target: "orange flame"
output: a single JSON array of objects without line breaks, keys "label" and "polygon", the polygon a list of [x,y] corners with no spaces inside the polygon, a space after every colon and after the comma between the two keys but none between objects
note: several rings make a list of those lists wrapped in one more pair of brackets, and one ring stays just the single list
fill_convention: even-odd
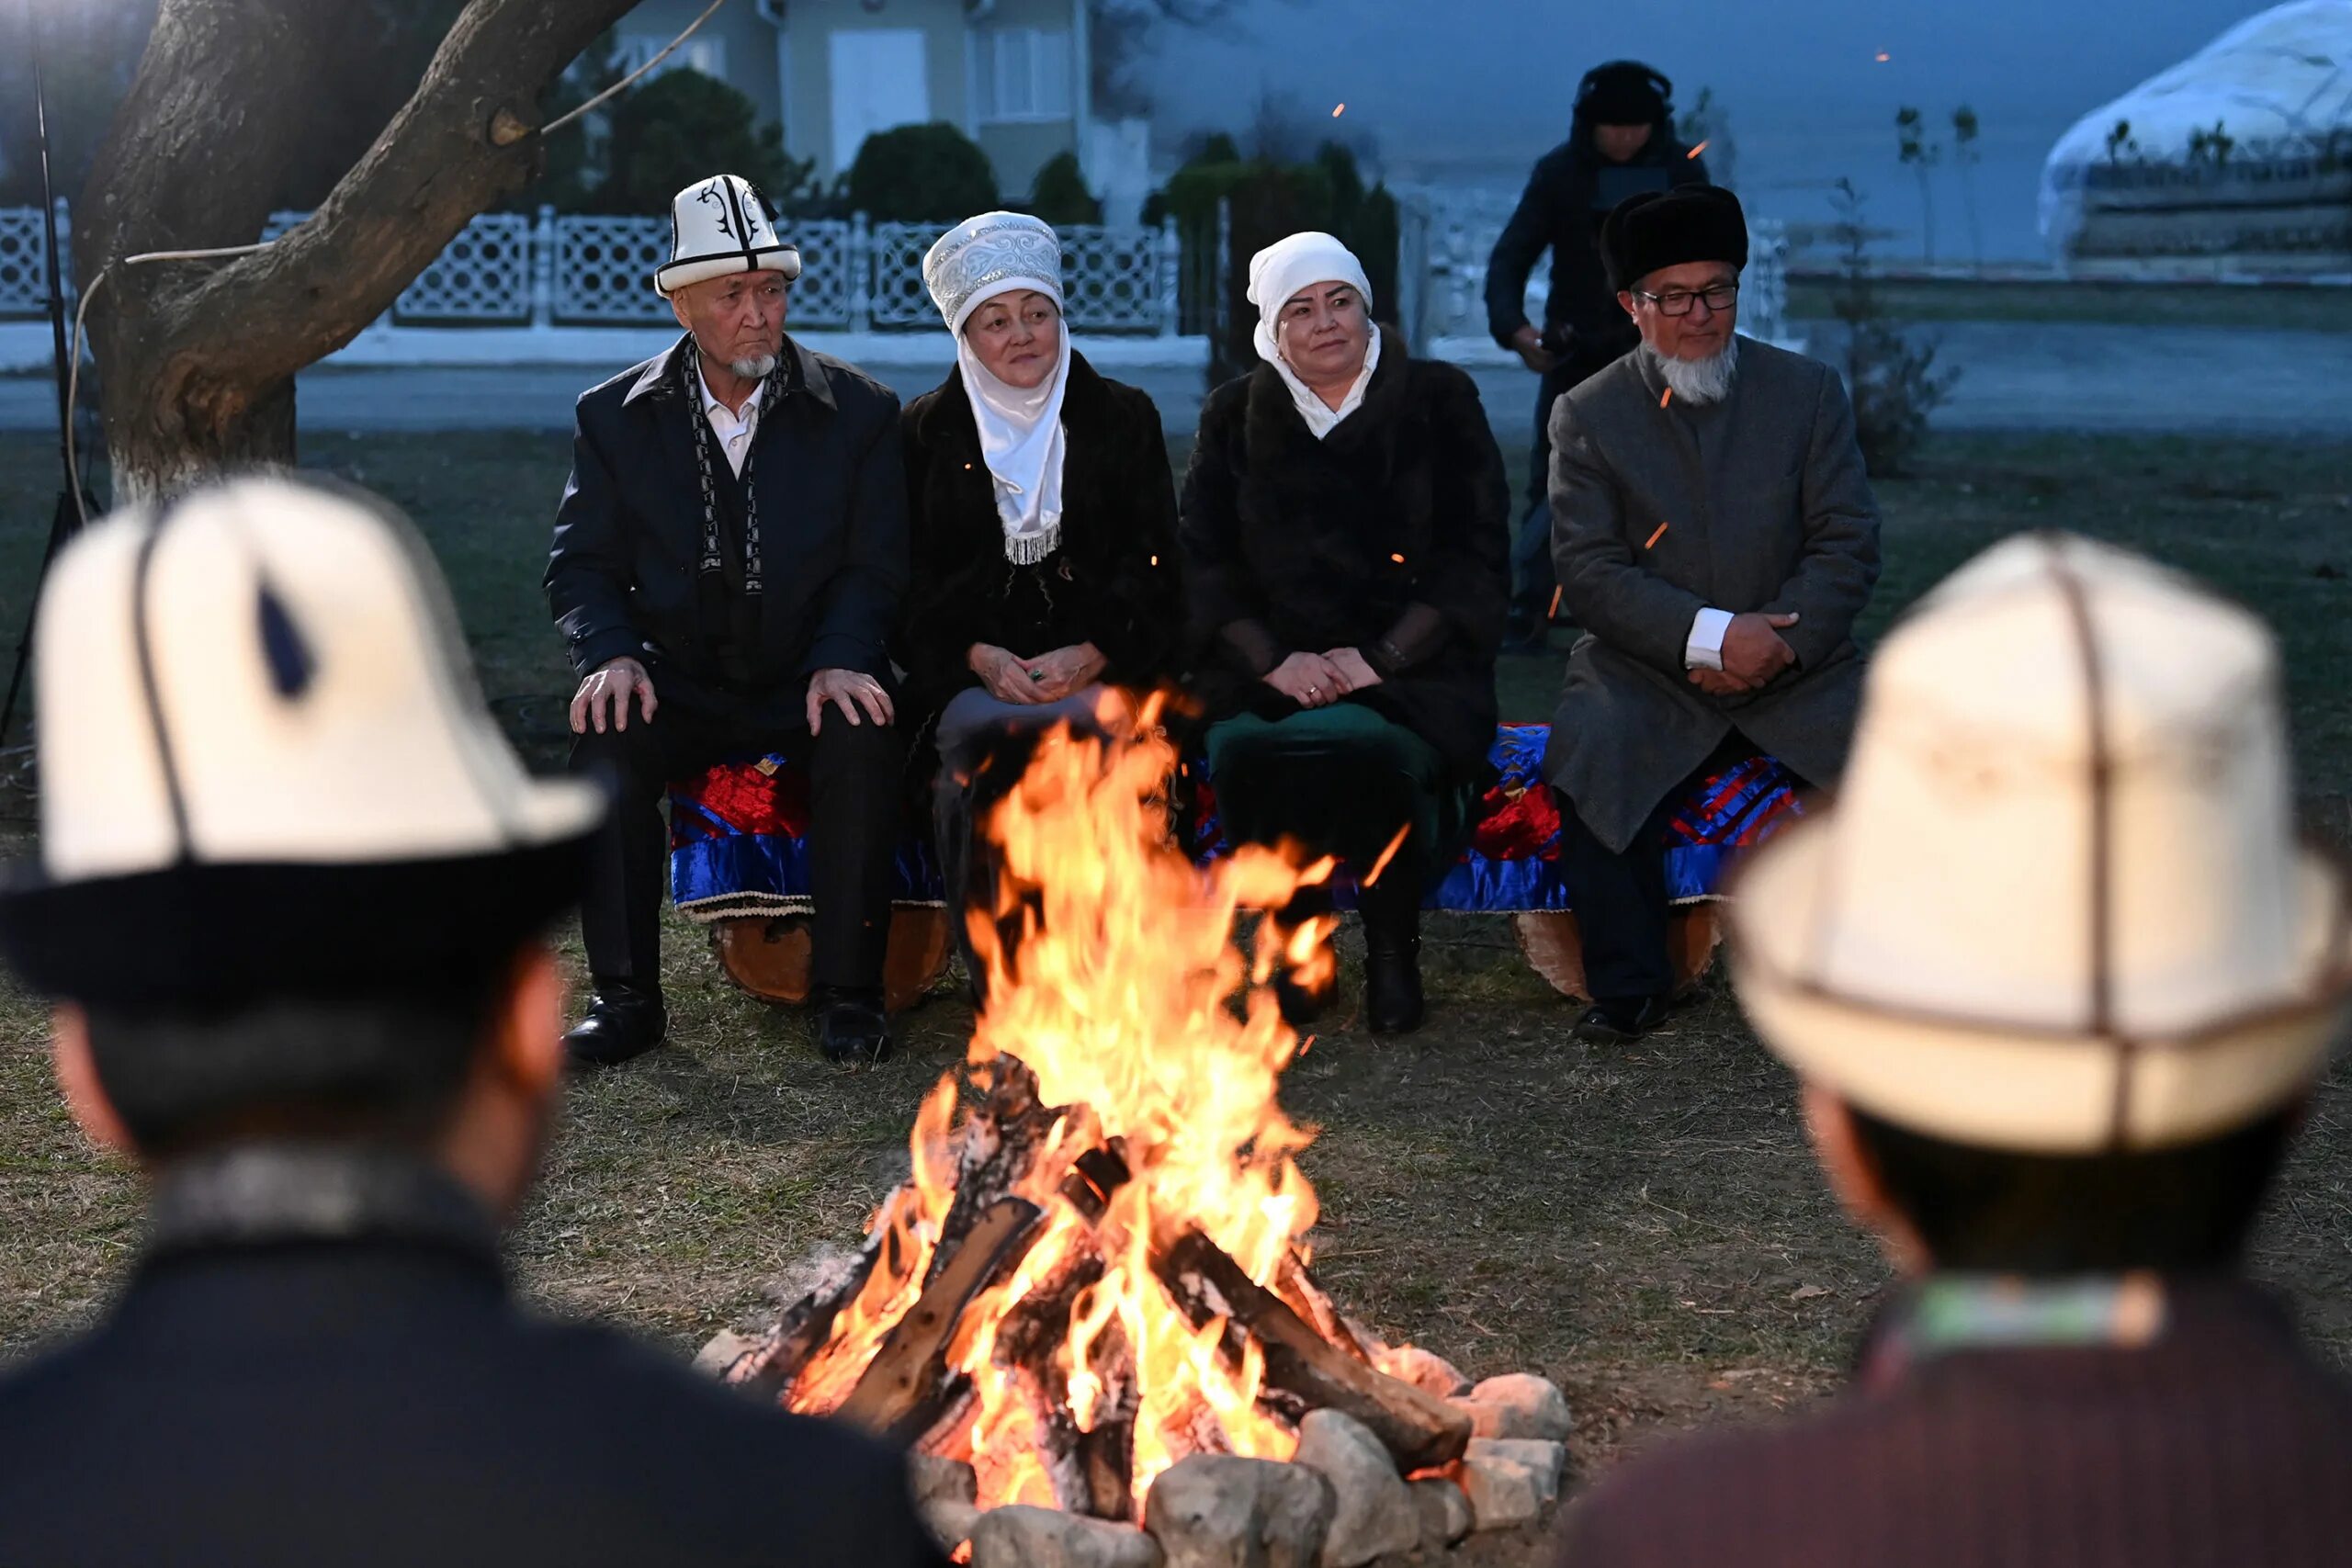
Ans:
[{"label": "orange flame", "polygon": [[[965,1066],[983,1077],[1010,1056],[1035,1074],[1040,1103],[1069,1108],[1017,1192],[1046,1212],[1043,1231],[1008,1280],[981,1293],[961,1315],[946,1360],[971,1382],[970,1416],[950,1447],[976,1467],[981,1506],[1057,1502],[1040,1438],[1049,1414],[1092,1432],[1114,1394],[1134,1416],[1134,1496],[1170,1464],[1197,1450],[1286,1460],[1297,1445],[1295,1430],[1260,1406],[1264,1357],[1253,1337],[1230,1355],[1223,1320],[1194,1326],[1153,1272],[1153,1245],[1196,1227],[1260,1283],[1274,1290],[1317,1217],[1315,1192],[1294,1161],[1311,1138],[1277,1104],[1278,1077],[1301,1047],[1264,984],[1284,964],[1320,985],[1332,965],[1328,916],[1284,934],[1265,920],[1247,961],[1231,941],[1241,910],[1276,908],[1334,869],[1250,846],[1203,873],[1175,847],[1165,792],[1178,756],[1158,731],[1156,700],[1111,742],[1054,731],[987,825],[1004,870],[997,914],[1028,910],[1010,952],[990,919],[971,922],[989,985]],[[793,1408],[826,1412],[846,1399],[891,1326],[915,1303],[955,1195],[959,1077],[950,1073],[925,1100],[912,1137],[913,1177],[871,1221],[887,1238],[880,1262],[790,1393]],[[1035,1369],[999,1364],[999,1337],[1016,1305],[1091,1253],[1100,1277],[1072,1298],[1053,1371],[1066,1385],[1061,1410],[1049,1413]],[[1132,1177],[1091,1221],[1060,1189],[1078,1156],[1115,1137]]]},{"label": "orange flame", "polygon": [[1703,140],[1690,150],[1686,155],[1686,159],[1694,161],[1700,157],[1711,144],[1711,140]]}]

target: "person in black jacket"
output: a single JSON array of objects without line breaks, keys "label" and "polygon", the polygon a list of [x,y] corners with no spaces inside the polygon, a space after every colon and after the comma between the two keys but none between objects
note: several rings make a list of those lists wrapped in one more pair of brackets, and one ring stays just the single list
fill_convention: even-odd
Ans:
[{"label": "person in black jacket", "polygon": [[976,989],[984,977],[968,937],[969,914],[994,902],[990,859],[972,839],[976,815],[1018,776],[1035,738],[1055,724],[1116,727],[1167,673],[1182,629],[1173,491],[1160,417],[1144,392],[1101,378],[1072,347],[1061,316],[1062,249],[1053,229],[1031,216],[992,211],[946,233],[925,257],[924,279],[957,344],[957,366],[939,388],[910,403],[903,416],[913,572],[899,649],[910,682],[905,705],[917,732],[931,732],[940,758],[933,812],[951,911]]},{"label": "person in black jacket", "polygon": [[43,596],[38,666],[43,830],[40,863],[12,867],[0,898],[0,946],[19,982],[54,1000],[54,1069],[74,1115],[98,1142],[136,1160],[148,1192],[144,1227],[119,1296],[91,1325],[0,1376],[0,1559],[83,1568],[214,1562],[251,1568],[701,1568],[790,1562],[811,1568],[942,1568],[914,1511],[904,1458],[859,1435],[765,1408],[605,1330],[548,1321],[520,1304],[503,1275],[499,1232],[525,1200],[560,1089],[562,979],[544,935],[578,890],[582,852],[606,804],[585,782],[529,779],[473,688],[447,592],[421,542],[374,499],[281,479],[250,479],[101,522],[61,556]]},{"label": "person in black jacket", "polygon": [[673,258],[656,277],[687,333],[670,350],[584,394],[578,403],[573,467],[559,512],[544,586],[581,683],[571,708],[574,767],[618,780],[618,808],[593,853],[581,919],[595,993],[586,1018],[567,1037],[574,1062],[615,1065],[659,1045],[667,1027],[659,976],[666,840],[659,806],[670,780],[727,759],[781,751],[808,773],[817,1039],[830,1060],[878,1057],[889,1044],[881,993],[904,750],[894,719],[888,648],[907,576],[905,495],[895,393],[852,367],[792,342],[784,333],[788,286],[801,270],[797,251],[778,240],[753,186],[723,175],[679,193]]},{"label": "person in black jacket", "polygon": [[[1344,858],[1361,878],[1389,862],[1360,897],[1367,951],[1366,1021],[1382,1033],[1417,1028],[1424,1008],[1417,960],[1419,905],[1471,825],[1498,720],[1493,671],[1507,603],[1508,489],[1498,447],[1470,377],[1448,364],[1410,360],[1401,337],[1374,326],[1370,288],[1358,260],[1328,233],[1295,235],[1252,258],[1250,297],[1262,313],[1255,342],[1264,365],[1210,394],[1184,486],[1181,511],[1188,597],[1203,650],[1195,682],[1211,723],[1205,740],[1217,806],[1233,841],[1293,841]],[[1285,981],[1285,1013],[1302,1022],[1322,999]],[[1292,923],[1319,911],[1304,898],[1283,916]]]},{"label": "person in black jacket", "polygon": [[[1544,648],[1555,581],[1549,554],[1548,479],[1551,411],[1558,397],[1633,350],[1639,339],[1620,306],[1600,250],[1600,229],[1605,217],[1631,194],[1708,182],[1704,163],[1673,136],[1672,82],[1648,65],[1621,60],[1593,69],[1577,88],[1569,140],[1540,159],[1489,259],[1485,298],[1492,336],[1540,376],[1527,502],[1512,558],[1516,581],[1506,646],[1529,651]],[[1524,305],[1531,271],[1547,248],[1553,257],[1544,324],[1529,322]]]}]

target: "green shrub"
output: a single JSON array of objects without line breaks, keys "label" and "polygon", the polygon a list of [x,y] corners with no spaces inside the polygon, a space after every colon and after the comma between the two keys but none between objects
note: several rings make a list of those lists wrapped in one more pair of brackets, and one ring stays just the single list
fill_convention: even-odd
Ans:
[{"label": "green shrub", "polygon": [[788,157],[775,124],[757,125],[754,103],[732,86],[688,68],[654,76],[616,100],[609,110],[610,135],[604,152],[605,178],[575,197],[599,211],[667,214],[676,192],[697,180],[720,172],[741,175],[758,187],[772,207],[797,210],[808,191],[813,164]]},{"label": "green shrub", "polygon": [[1102,224],[1104,217],[1102,203],[1088,190],[1077,155],[1066,151],[1046,163],[1038,172],[1025,211],[1054,226]]},{"label": "green shrub", "polygon": [[846,178],[846,200],[851,209],[876,221],[951,223],[1001,207],[993,169],[982,150],[953,124],[935,122],[900,127],[871,135],[859,151]]}]

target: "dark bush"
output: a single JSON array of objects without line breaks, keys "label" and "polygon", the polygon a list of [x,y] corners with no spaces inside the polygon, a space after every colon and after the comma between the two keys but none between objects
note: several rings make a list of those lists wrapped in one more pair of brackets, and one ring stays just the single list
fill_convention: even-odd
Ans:
[{"label": "dark bush", "polygon": [[859,151],[846,178],[846,200],[851,209],[876,221],[956,223],[965,218],[1001,207],[993,169],[982,150],[954,125],[936,122],[901,127],[871,135]]},{"label": "dark bush", "polygon": [[1102,205],[1087,188],[1077,154],[1066,151],[1046,163],[1038,172],[1025,211],[1054,226],[1101,224],[1103,220]]},{"label": "dark bush", "polygon": [[813,165],[787,156],[775,124],[757,125],[754,103],[732,86],[690,69],[678,69],[652,77],[615,101],[609,111],[610,136],[605,150],[605,178],[559,204],[577,202],[601,211],[666,214],[676,193],[696,180],[723,171],[752,180],[775,209],[796,209],[803,206]]}]

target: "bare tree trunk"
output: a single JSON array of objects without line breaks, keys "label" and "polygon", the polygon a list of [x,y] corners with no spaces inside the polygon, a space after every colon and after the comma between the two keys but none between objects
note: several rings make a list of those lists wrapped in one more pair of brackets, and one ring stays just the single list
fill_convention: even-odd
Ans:
[{"label": "bare tree trunk", "polygon": [[[165,263],[113,271],[89,314],[118,503],[173,492],[218,471],[295,458],[294,374],[353,340],[480,210],[536,175],[541,163],[538,99],[571,61],[635,0],[469,0],[406,104],[309,220],[266,251],[226,263]],[[98,155],[76,217],[76,274],[87,288],[104,267],[139,252],[235,246],[255,243],[326,80],[322,65],[348,38],[343,0],[164,0],[136,80]]]}]

